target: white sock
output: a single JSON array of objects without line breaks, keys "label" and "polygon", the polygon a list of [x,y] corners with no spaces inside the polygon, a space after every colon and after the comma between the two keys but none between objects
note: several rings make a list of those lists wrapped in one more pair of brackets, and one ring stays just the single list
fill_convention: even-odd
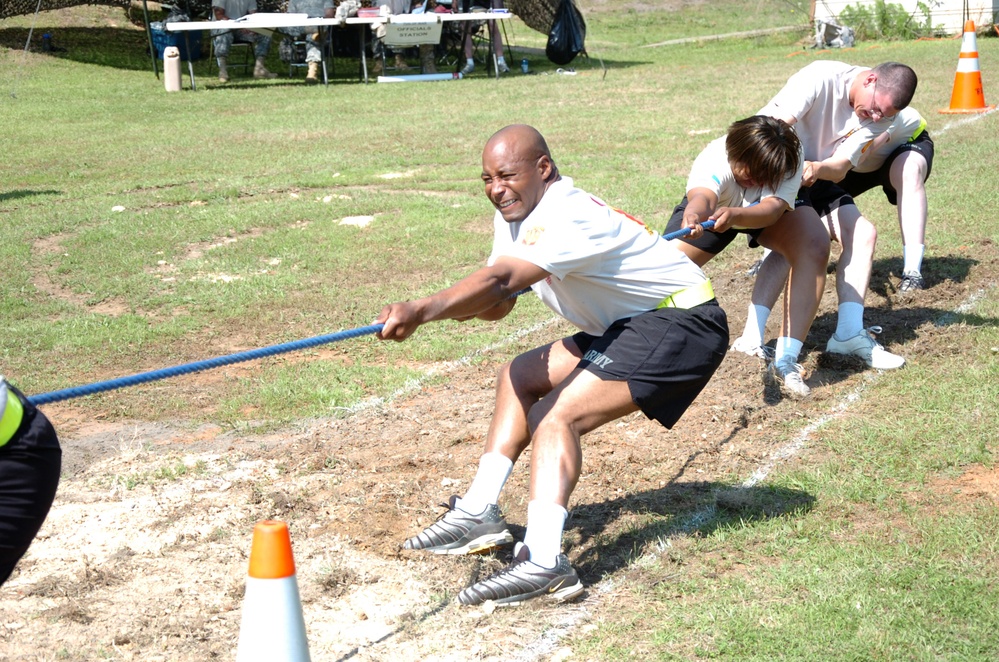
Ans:
[{"label": "white sock", "polygon": [[525,535],[524,543],[530,551],[530,561],[545,568],[553,568],[557,562],[557,557],[561,552],[561,543],[564,524],[568,514],[566,509],[555,503],[535,501],[531,501],[528,506],[527,529]]},{"label": "white sock", "polygon": [[470,67],[474,67],[474,58],[467,58],[466,61],[466,65]]},{"label": "white sock", "polygon": [[497,57],[497,61],[498,65],[505,65],[505,57],[501,55]]},{"label": "white sock", "polygon": [[510,459],[498,452],[490,452],[482,455],[476,475],[465,496],[457,501],[456,506],[470,514],[478,514],[484,511],[487,506],[498,502],[498,497],[512,471],[513,463]]},{"label": "white sock", "polygon": [[864,308],[863,304],[857,303],[849,302],[839,304],[837,326],[834,337],[842,341],[847,340],[859,334],[863,331],[863,320]]},{"label": "white sock", "polygon": [[765,327],[771,310],[764,306],[751,303],[748,308],[747,319],[744,331],[742,335],[743,338],[754,341],[756,346],[762,346],[764,342]]},{"label": "white sock", "polygon": [[917,245],[905,245],[903,249],[904,260],[903,273],[913,272],[917,273],[921,273],[921,264],[923,257],[925,248],[923,244]]},{"label": "white sock", "polygon": [[779,362],[784,356],[791,356],[793,361],[796,363],[804,342],[788,337],[779,337],[776,342],[775,355],[775,362]]}]

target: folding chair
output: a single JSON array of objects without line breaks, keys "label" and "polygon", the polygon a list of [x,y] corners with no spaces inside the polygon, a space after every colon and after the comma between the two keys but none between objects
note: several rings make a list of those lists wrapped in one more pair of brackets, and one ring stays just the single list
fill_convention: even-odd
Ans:
[{"label": "folding chair", "polygon": [[[308,45],[304,35],[300,35],[292,37],[285,37],[291,40],[291,44],[292,54],[289,63],[289,78],[294,78],[294,70],[297,68],[307,68],[306,55]],[[330,36],[328,30],[322,30],[320,38],[319,46],[321,54],[320,60],[323,84],[328,86],[327,57],[328,51],[332,52],[330,48]]]}]

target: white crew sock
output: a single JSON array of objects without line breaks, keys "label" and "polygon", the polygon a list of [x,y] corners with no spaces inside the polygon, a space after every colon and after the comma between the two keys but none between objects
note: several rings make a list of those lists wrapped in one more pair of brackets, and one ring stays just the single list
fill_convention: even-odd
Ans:
[{"label": "white crew sock", "polygon": [[497,57],[497,61],[498,65],[502,65],[501,66],[506,64],[504,55],[501,55]]},{"label": "white crew sock", "polygon": [[557,557],[561,552],[561,544],[564,525],[568,514],[566,509],[556,503],[536,501],[531,501],[528,506],[527,529],[525,535],[524,543],[530,551],[530,561],[545,568],[554,568],[557,562]]},{"label": "white crew sock", "polygon": [[784,356],[791,356],[793,361],[797,363],[799,355],[803,345],[802,341],[789,337],[778,337],[775,349],[775,362],[779,362]]},{"label": "white crew sock", "polygon": [[465,496],[457,501],[456,506],[467,513],[475,515],[484,511],[487,506],[498,502],[498,497],[512,471],[513,463],[510,459],[498,452],[490,452],[482,455],[476,475]]},{"label": "white crew sock", "polygon": [[859,303],[848,302],[839,304],[838,309],[837,327],[833,337],[843,342],[861,333],[864,329],[863,324],[864,305]]},{"label": "white crew sock", "polygon": [[914,272],[918,274],[921,273],[921,265],[925,248],[922,243],[917,245],[905,245],[903,249],[904,262],[903,273]]},{"label": "white crew sock", "polygon": [[467,58],[466,61],[466,65],[469,67],[474,67],[474,58]]},{"label": "white crew sock", "polygon": [[762,346],[764,342],[765,329],[771,310],[764,306],[750,303],[747,314],[747,319],[744,331],[742,337],[753,342],[755,346]]}]

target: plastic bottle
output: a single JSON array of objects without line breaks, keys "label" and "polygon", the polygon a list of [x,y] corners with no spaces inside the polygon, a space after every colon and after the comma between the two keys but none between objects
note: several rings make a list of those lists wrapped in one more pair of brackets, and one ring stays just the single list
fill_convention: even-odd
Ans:
[{"label": "plastic bottle", "polygon": [[525,57],[521,62],[521,69],[523,74],[527,74],[529,71],[529,63],[528,61]]},{"label": "plastic bottle", "polygon": [[167,92],[181,91],[181,65],[179,49],[175,46],[169,46],[164,49],[163,59],[164,61],[164,84]]}]

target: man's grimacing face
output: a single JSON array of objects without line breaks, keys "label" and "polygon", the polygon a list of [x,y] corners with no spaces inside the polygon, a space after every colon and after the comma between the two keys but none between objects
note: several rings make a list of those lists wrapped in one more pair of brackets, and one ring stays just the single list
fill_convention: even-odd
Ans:
[{"label": "man's grimacing face", "polygon": [[483,153],[482,164],[482,178],[487,196],[494,206],[508,223],[523,221],[534,210],[541,200],[546,190],[546,178],[551,168],[551,161],[545,154],[537,158],[524,157],[508,143],[501,142],[487,146]]}]

